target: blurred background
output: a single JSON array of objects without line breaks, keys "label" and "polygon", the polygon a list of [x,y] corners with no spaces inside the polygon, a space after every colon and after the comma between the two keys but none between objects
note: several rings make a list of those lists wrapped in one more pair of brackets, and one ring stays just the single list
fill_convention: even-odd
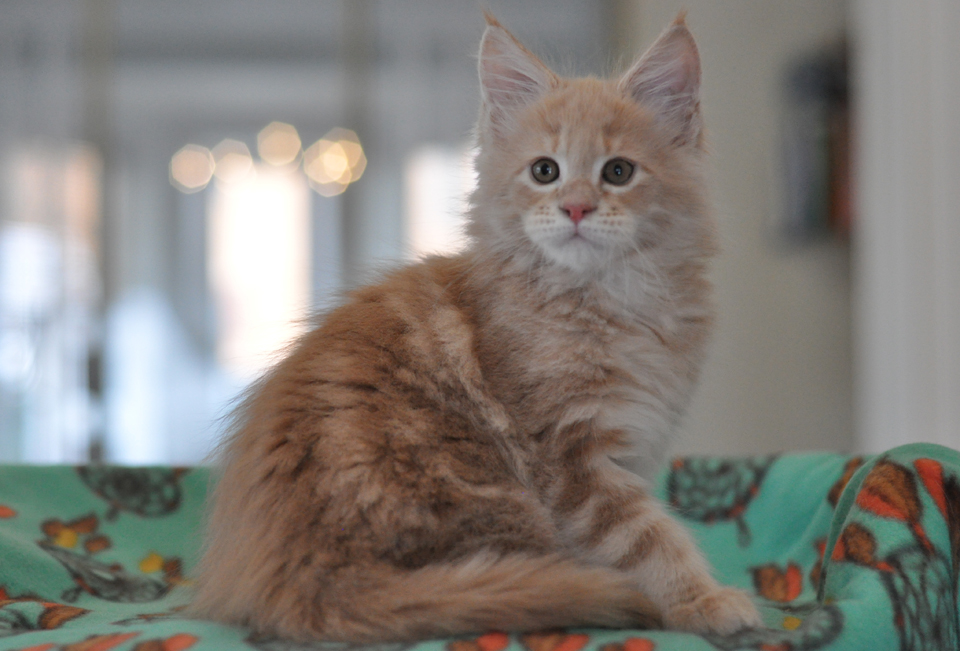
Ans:
[{"label": "blurred background", "polygon": [[[463,201],[472,186],[471,131],[479,107],[475,54],[483,27],[480,4],[472,0],[376,0],[308,1],[6,0],[0,14],[0,462],[200,463],[213,447],[235,398],[305,326],[306,318],[383,269],[431,252],[453,252],[460,248]],[[527,46],[565,74],[608,74],[623,69],[683,7],[702,51],[703,98],[713,162],[710,179],[724,249],[713,270],[721,316],[712,354],[674,452],[748,454],[811,449],[873,452],[921,439],[960,447],[960,168],[960,4],[950,0],[903,4],[894,0],[526,0],[522,2],[484,2]]]}]

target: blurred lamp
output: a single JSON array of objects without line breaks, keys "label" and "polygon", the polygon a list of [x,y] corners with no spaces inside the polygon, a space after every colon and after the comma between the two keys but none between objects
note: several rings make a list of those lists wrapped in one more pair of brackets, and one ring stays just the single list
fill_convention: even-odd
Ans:
[{"label": "blurred lamp", "polygon": [[207,186],[214,172],[215,162],[214,157],[210,150],[200,145],[188,144],[179,150],[172,158],[170,164],[170,182],[180,191],[186,193],[193,193],[201,190]]},{"label": "blurred lamp", "polygon": [[359,179],[364,172],[367,162],[361,145],[355,132],[346,129],[334,128],[304,152],[304,170],[310,182],[311,187],[323,196],[334,196],[344,191],[349,184]]},{"label": "blurred lamp", "polygon": [[218,180],[230,184],[239,182],[253,172],[253,160],[247,145],[241,141],[230,139],[225,139],[215,146],[212,152],[216,164],[214,174]]},{"label": "blurred lamp", "polygon": [[293,163],[301,153],[301,140],[295,127],[289,124],[275,121],[266,126],[258,135],[257,141],[259,157],[265,162],[274,166],[284,166]]}]

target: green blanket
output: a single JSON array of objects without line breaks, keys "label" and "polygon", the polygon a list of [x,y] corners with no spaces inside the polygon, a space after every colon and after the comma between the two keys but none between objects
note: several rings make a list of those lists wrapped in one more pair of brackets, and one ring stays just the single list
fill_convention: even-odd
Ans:
[{"label": "green blanket", "polygon": [[[661,477],[656,488],[696,535],[723,582],[754,590],[769,628],[722,637],[702,637],[674,632],[627,630],[572,630],[513,636],[494,632],[478,637],[423,642],[419,645],[381,645],[377,651],[478,651],[602,651],[879,649],[958,650],[958,567],[960,563],[960,453],[934,445],[918,443],[869,459],[831,454],[796,454],[759,458],[683,458],[674,460]],[[166,651],[217,649],[346,651],[347,645],[329,643],[305,647],[274,639],[258,639],[243,629],[181,618],[178,613],[190,596],[190,571],[196,559],[208,472],[204,469],[88,467],[7,467],[0,468],[0,649],[95,651],[117,650]]]}]

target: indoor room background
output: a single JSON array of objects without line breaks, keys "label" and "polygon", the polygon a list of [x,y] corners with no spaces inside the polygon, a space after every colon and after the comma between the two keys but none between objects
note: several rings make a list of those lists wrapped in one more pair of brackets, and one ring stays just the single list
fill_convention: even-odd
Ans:
[{"label": "indoor room background", "polygon": [[921,439],[960,448],[960,175],[960,4],[947,0],[913,4],[886,0],[609,0],[463,1],[407,0],[281,1],[11,0],[0,4],[0,462],[200,464],[213,449],[236,399],[319,314],[346,292],[396,264],[463,247],[462,217],[473,180],[471,130],[479,109],[476,57],[485,6],[551,66],[567,74],[608,74],[620,70],[684,8],[702,53],[704,107],[712,165],[709,177],[723,251],[712,267],[720,316],[710,358],[673,452],[735,455],[816,449],[866,453]]}]

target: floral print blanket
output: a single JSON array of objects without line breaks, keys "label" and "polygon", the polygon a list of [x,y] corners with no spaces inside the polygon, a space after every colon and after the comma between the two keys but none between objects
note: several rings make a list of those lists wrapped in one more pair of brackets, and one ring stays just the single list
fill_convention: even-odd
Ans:
[{"label": "floral print blanket", "polygon": [[[793,651],[852,649],[923,651],[960,649],[958,589],[960,566],[960,452],[930,444],[913,444],[871,458],[826,454],[791,454],[751,458],[675,458],[660,476],[656,490],[695,534],[723,582],[752,590],[768,627],[723,637],[704,637],[667,631],[572,629],[520,635],[491,632],[481,636],[407,644],[375,645],[370,651],[618,651],[722,650]],[[193,651],[214,650],[285,651],[353,651],[349,645],[330,643],[307,646],[257,637],[244,629],[188,619],[178,614],[191,595],[190,571],[196,560],[209,472],[199,468],[44,467],[0,466],[0,648],[36,651]]]}]

